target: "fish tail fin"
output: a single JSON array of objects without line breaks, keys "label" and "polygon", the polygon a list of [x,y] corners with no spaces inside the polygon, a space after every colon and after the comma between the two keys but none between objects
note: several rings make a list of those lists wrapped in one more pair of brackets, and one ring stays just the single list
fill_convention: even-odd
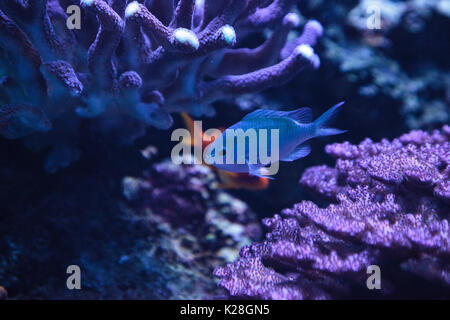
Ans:
[{"label": "fish tail fin", "polygon": [[346,130],[341,130],[333,128],[328,127],[332,121],[333,121],[340,109],[340,108],[344,103],[345,102],[341,102],[332,107],[318,118],[314,123],[314,124],[316,128],[316,135],[319,136],[327,136],[341,134],[346,132]]}]

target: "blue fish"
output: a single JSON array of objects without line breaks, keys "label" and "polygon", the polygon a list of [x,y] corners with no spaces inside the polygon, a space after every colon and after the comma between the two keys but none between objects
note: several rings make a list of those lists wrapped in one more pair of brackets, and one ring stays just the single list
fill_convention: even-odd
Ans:
[{"label": "blue fish", "polygon": [[226,130],[213,141],[206,149],[204,155],[205,162],[222,170],[241,173],[245,172],[256,176],[269,178],[278,171],[279,161],[293,161],[305,157],[311,152],[311,148],[307,141],[316,137],[335,135],[347,132],[342,130],[327,127],[345,102],[341,102],[330,109],[313,122],[312,110],[308,108],[302,108],[292,111],[278,111],[259,109],[247,115],[243,119]]}]

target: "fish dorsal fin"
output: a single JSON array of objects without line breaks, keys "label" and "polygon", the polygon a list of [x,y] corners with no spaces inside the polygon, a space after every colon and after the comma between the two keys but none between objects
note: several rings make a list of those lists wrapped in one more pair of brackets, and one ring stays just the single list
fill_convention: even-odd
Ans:
[{"label": "fish dorsal fin", "polygon": [[260,109],[256,110],[249,114],[244,117],[243,120],[257,119],[268,118],[288,118],[293,120],[299,123],[309,123],[313,121],[312,110],[309,108],[302,108],[292,111],[282,111],[272,110]]},{"label": "fish dorsal fin", "polygon": [[309,144],[302,144],[298,146],[297,146],[295,150],[285,158],[281,159],[281,161],[294,161],[301,158],[305,157],[311,152],[311,148]]},{"label": "fish dorsal fin", "polygon": [[300,108],[296,110],[288,112],[290,118],[300,123],[306,124],[307,123],[311,123],[313,120],[313,114],[311,109],[307,107],[303,108]]},{"label": "fish dorsal fin", "polygon": [[270,118],[276,118],[283,117],[283,114],[286,112],[274,110],[260,109],[258,109],[246,115],[243,119],[244,120],[256,119],[272,117]]}]

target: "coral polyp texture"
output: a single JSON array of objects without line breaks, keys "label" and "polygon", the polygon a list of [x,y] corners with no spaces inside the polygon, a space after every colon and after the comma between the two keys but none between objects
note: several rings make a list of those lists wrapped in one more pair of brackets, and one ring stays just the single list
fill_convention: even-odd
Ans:
[{"label": "coral polyp texture", "polygon": [[[331,203],[325,209],[310,201],[304,201],[274,217],[264,220],[264,225],[270,229],[265,241],[242,248],[238,261],[215,269],[215,275],[220,278],[220,285],[226,289],[231,296],[270,299],[313,299],[377,297],[419,298],[450,298],[450,126],[445,127],[430,134],[423,131],[413,131],[391,141],[386,140],[376,143],[367,139],[357,146],[346,142],[326,146],[326,152],[337,159],[336,167],[318,166],[307,169],[299,183]],[[369,290],[366,284],[368,278],[367,269],[370,265],[379,266],[381,274],[381,290]]]},{"label": "coral polyp texture", "polygon": [[[262,231],[255,214],[244,202],[223,191],[212,186],[218,182],[213,172],[207,167],[189,165],[177,166],[169,160],[152,164],[141,178],[123,177],[123,188],[120,187],[120,176],[112,179],[110,169],[104,170],[104,164],[87,178],[77,173],[64,176],[64,181],[58,184],[58,190],[24,190],[24,198],[30,199],[35,192],[39,192],[39,198],[34,207],[21,212],[19,202],[12,201],[3,212],[0,234],[6,235],[0,239],[0,300],[8,296],[15,299],[211,299],[223,296],[224,292],[217,285],[212,273],[215,267],[237,258],[240,247],[261,239]],[[82,290],[67,290],[65,283],[66,267],[71,264],[79,265],[83,273]],[[0,197],[3,202],[24,187],[14,175],[14,181],[6,192],[0,193]],[[1,178],[10,182],[4,171],[0,171]],[[121,156],[114,165],[123,164]],[[68,242],[64,239],[79,239]],[[122,190],[125,198],[120,197]],[[70,217],[76,217],[76,223]]]},{"label": "coral polyp texture", "polygon": [[[79,157],[79,151],[74,148],[82,123],[79,119],[88,118],[98,132],[133,129],[133,133],[123,134],[131,139],[141,135],[148,125],[167,130],[173,123],[171,113],[183,111],[197,116],[214,114],[212,103],[218,100],[255,92],[285,83],[307,66],[319,67],[320,60],[311,47],[322,33],[322,27],[317,21],[307,23],[302,36],[288,41],[289,32],[300,24],[300,17],[291,11],[295,0],[155,0],[151,1],[101,0],[48,0],[26,1],[6,0],[0,2],[0,135],[11,139],[23,137],[35,132],[54,132],[45,138],[36,139],[28,143],[34,150],[50,146],[55,147],[46,165],[48,170],[53,171]],[[256,33],[262,34],[268,30],[272,31],[263,43],[251,49],[244,46],[245,39]],[[77,10],[80,6],[80,29],[76,29]]]}]

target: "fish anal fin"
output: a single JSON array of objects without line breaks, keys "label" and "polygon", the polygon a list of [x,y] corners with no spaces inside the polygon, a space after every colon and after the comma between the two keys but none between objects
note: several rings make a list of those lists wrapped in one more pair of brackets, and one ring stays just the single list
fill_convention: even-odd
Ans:
[{"label": "fish anal fin", "polygon": [[306,157],[311,152],[311,148],[309,144],[302,144],[298,146],[297,146],[295,150],[285,158],[281,159],[281,161],[294,161],[301,158]]},{"label": "fish anal fin", "polygon": [[255,176],[262,178],[266,178],[271,180],[275,179],[272,176],[268,175],[268,171],[266,168],[259,166],[261,165],[256,165],[248,164],[249,170],[249,174]]}]

